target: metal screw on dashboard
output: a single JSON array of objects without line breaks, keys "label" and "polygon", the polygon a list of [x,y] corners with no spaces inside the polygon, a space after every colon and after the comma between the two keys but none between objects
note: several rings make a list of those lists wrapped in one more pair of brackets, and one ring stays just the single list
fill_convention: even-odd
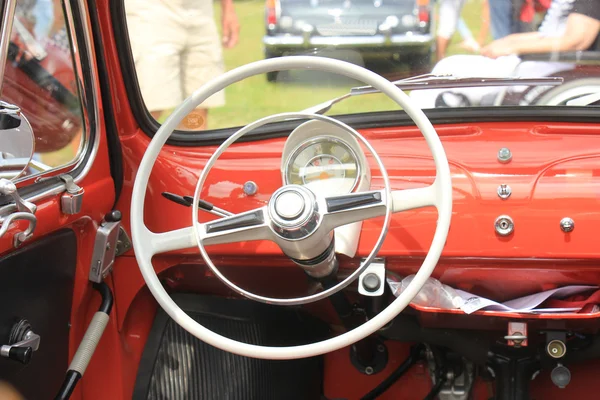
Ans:
[{"label": "metal screw on dashboard", "polygon": [[497,155],[498,161],[502,163],[506,163],[510,162],[512,158],[512,154],[509,148],[504,147],[499,150]]},{"label": "metal screw on dashboard", "polygon": [[560,222],[560,226],[562,231],[566,233],[568,233],[574,230],[574,220],[568,217],[564,217]]},{"label": "metal screw on dashboard", "polygon": [[498,187],[497,192],[498,196],[502,199],[507,199],[511,194],[512,192],[511,187],[505,184],[502,184]]}]

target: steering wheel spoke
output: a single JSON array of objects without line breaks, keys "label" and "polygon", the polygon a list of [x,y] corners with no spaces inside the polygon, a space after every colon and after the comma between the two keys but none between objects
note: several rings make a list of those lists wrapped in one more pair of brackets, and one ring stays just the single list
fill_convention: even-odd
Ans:
[{"label": "steering wheel spoke", "polygon": [[153,233],[147,230],[147,241],[152,245],[148,247],[152,250],[152,255],[177,250],[195,247],[196,245],[192,226],[162,233]]},{"label": "steering wheel spoke", "polygon": [[323,216],[323,222],[329,230],[337,227],[360,221],[385,215],[387,204],[386,194],[384,190],[372,191],[355,193],[339,196],[333,196],[324,198],[323,205],[325,212]]},{"label": "steering wheel spoke", "polygon": [[393,213],[431,206],[437,206],[438,202],[438,193],[436,184],[435,184],[422,188],[410,189],[391,191],[392,211]]},{"label": "steering wheel spoke", "polygon": [[199,224],[198,229],[199,236],[204,245],[212,245],[257,240],[266,240],[272,238],[272,232],[268,225],[268,220],[266,208],[261,208],[212,221],[207,223]]}]

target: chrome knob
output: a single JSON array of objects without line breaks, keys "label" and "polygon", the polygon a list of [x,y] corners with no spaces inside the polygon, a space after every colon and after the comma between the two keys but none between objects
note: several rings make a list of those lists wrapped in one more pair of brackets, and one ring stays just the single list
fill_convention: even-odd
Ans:
[{"label": "chrome knob", "polygon": [[560,226],[562,231],[566,233],[568,233],[574,230],[574,220],[568,217],[564,217],[560,222]]}]

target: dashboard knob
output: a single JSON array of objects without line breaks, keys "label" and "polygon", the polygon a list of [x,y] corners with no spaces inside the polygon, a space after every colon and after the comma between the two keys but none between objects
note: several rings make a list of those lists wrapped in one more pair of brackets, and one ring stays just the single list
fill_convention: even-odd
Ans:
[{"label": "dashboard knob", "polygon": [[572,232],[574,229],[574,220],[568,217],[564,217],[560,222],[560,226],[562,231],[566,233]]},{"label": "dashboard knob", "polygon": [[513,233],[514,229],[514,223],[512,218],[506,215],[502,215],[497,218],[495,222],[495,229],[497,234],[501,236],[507,236]]}]

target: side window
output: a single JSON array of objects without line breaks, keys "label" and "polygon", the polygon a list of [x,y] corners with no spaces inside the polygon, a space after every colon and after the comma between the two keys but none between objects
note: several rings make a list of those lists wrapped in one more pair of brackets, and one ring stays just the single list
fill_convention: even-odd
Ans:
[{"label": "side window", "polygon": [[62,0],[18,0],[12,30],[2,91],[2,100],[18,106],[31,125],[35,139],[35,150],[32,162],[25,177],[70,165],[77,161],[84,147],[85,137],[81,100],[79,94],[74,64],[73,51],[69,39],[69,33]]}]

